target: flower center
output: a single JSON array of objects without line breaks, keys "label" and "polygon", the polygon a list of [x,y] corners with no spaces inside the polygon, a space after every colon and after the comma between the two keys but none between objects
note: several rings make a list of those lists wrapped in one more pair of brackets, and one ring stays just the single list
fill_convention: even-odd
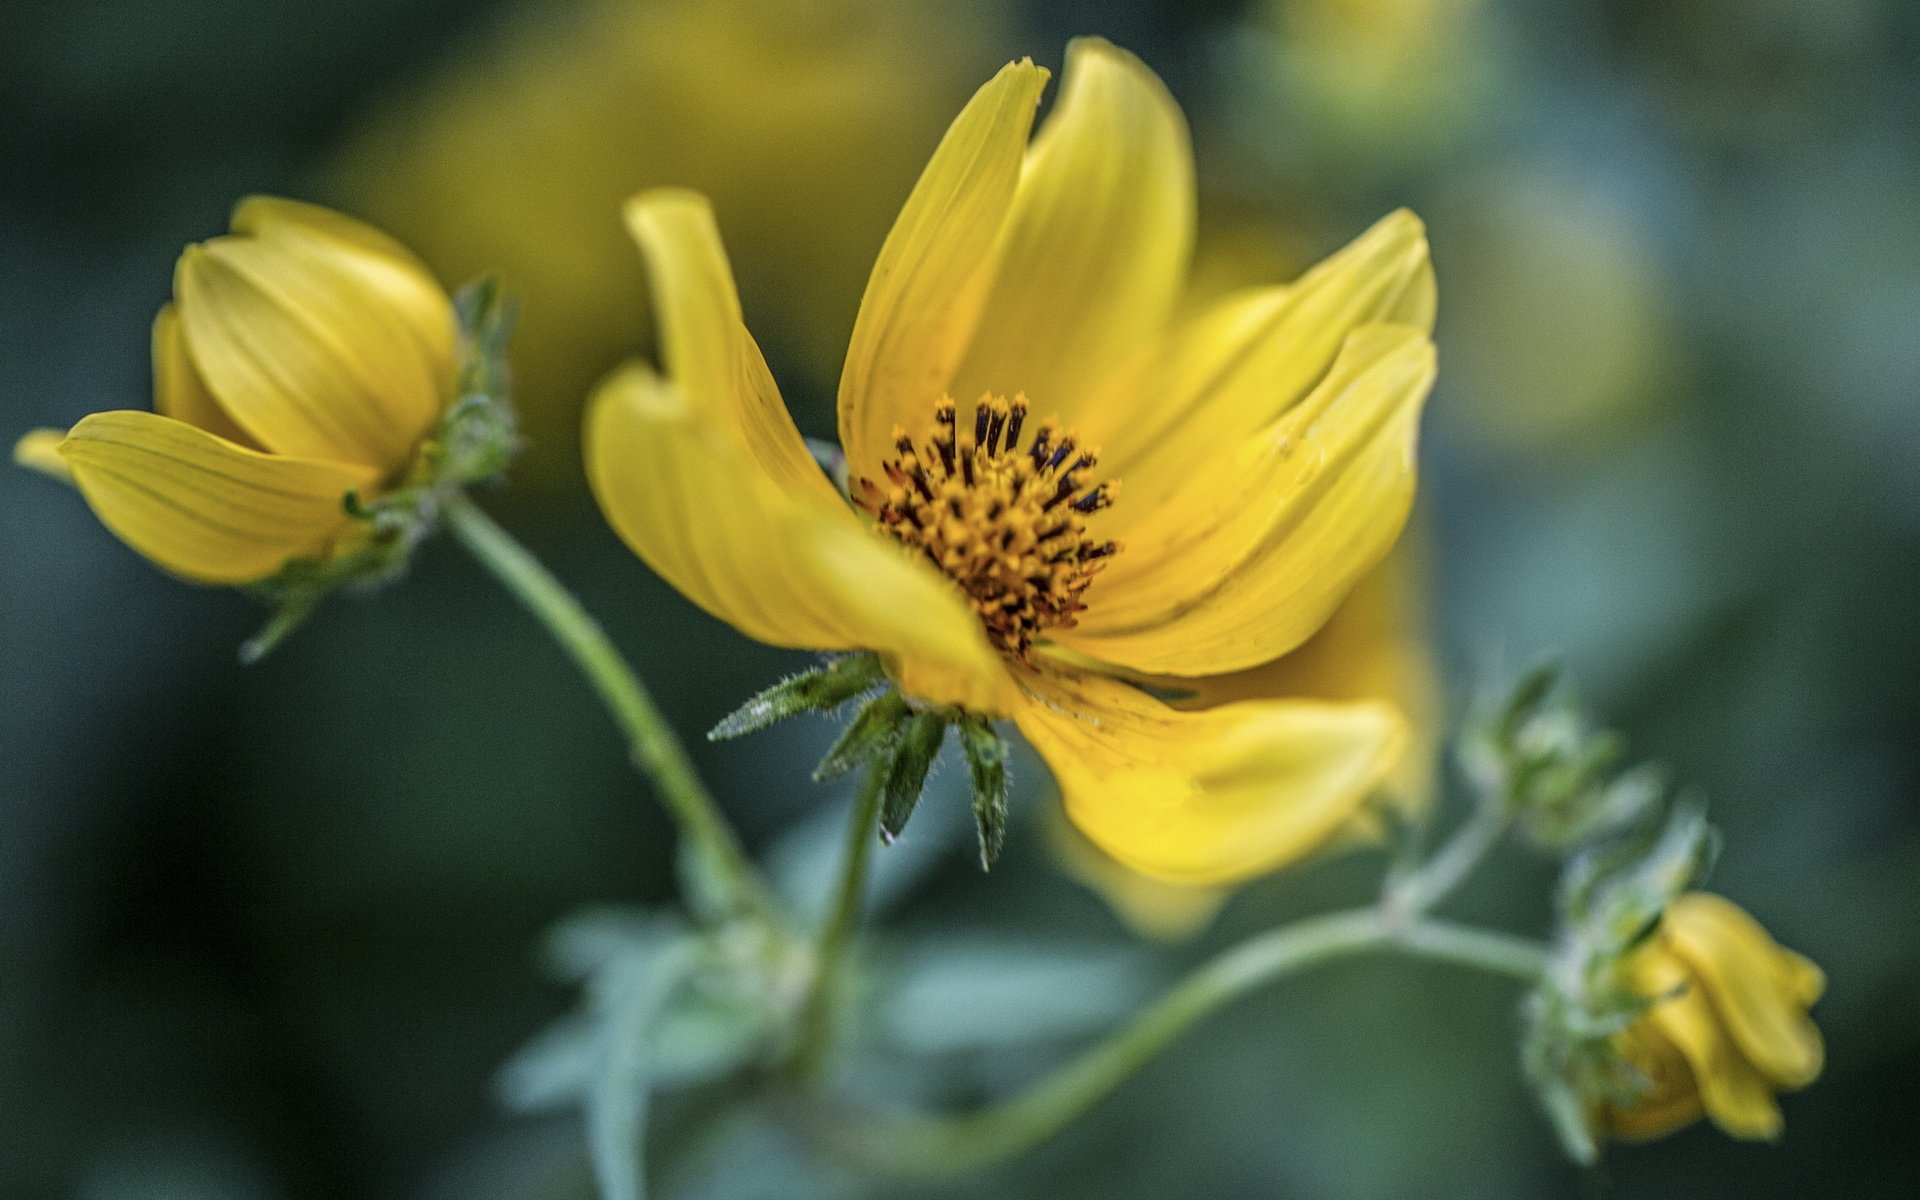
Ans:
[{"label": "flower center", "polygon": [[886,486],[862,476],[854,500],[897,540],[921,552],[967,594],[991,641],[1002,651],[1025,660],[1035,637],[1046,629],[1071,629],[1085,607],[1081,597],[1120,544],[1088,537],[1086,519],[1113,503],[1118,482],[1085,483],[1098,454],[1084,449],[1052,419],[1040,424],[1026,450],[1019,449],[1029,405],[1023,393],[1012,398],[988,395],[977,403],[971,430],[958,428],[955,402],[944,396],[936,403],[934,433],[917,447],[901,427],[894,430],[895,454],[884,463]]}]

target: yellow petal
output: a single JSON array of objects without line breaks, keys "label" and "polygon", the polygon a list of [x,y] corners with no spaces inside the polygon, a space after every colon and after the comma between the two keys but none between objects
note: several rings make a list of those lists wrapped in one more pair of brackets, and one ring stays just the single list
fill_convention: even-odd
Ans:
[{"label": "yellow petal", "polygon": [[1826,980],[1824,972],[1811,960],[1795,952],[1781,948],[1782,966],[1786,974],[1791,992],[1803,1006],[1810,1006],[1819,1000],[1825,989]]},{"label": "yellow petal", "polygon": [[1351,820],[1392,765],[1404,736],[1400,720],[1386,705],[1283,701],[1237,703],[1201,712],[1180,712],[1126,684],[1087,673],[1023,672],[1024,702],[1013,712],[1020,729],[1052,770],[1070,818],[1100,849],[1138,872],[1164,880],[1193,884],[1230,883],[1273,870],[1317,849]]},{"label": "yellow petal", "polygon": [[754,463],[783,490],[814,495],[821,502],[840,504],[831,483],[817,465],[789,415],[761,354],[745,326],[732,274],[708,201],[695,192],[662,188],[636,196],[626,207],[627,223],[647,262],[665,367],[681,397],[705,419],[733,433]]},{"label": "yellow petal", "polygon": [[918,436],[930,428],[932,407],[947,388],[971,338],[994,275],[1027,141],[1047,72],[1025,59],[1007,66],[977,92],[953,123],[909,196],[877,258],[852,333],[839,391],[840,437],[855,473],[878,477],[896,423]]},{"label": "yellow petal", "polygon": [[1435,374],[1433,347],[1422,330],[1403,326],[1369,326],[1352,333],[1325,380],[1259,436],[1195,466],[1195,475],[1178,498],[1125,514],[1135,497],[1124,492],[1102,535],[1119,537],[1125,547],[1090,590],[1079,628],[1058,638],[1068,648],[1136,670],[1190,676],[1235,672],[1275,659],[1298,646],[1322,626],[1359,579],[1376,566],[1397,539],[1413,501],[1417,420]]},{"label": "yellow petal", "polygon": [[166,304],[157,314],[151,332],[151,354],[154,385],[154,409],[160,414],[190,424],[240,445],[258,449],[258,445],[224,411],[206,388],[190,358],[174,304]]},{"label": "yellow petal", "polygon": [[37,429],[27,433],[16,442],[13,452],[14,460],[17,464],[69,484],[75,482],[70,467],[58,449],[66,434],[56,429]]},{"label": "yellow petal", "polygon": [[1080,39],[1070,44],[1059,98],[1028,151],[1003,239],[1001,265],[970,347],[950,389],[957,400],[985,393],[1027,393],[1041,416],[1059,416],[1072,428],[1096,384],[1160,334],[1179,294],[1190,261],[1194,232],[1195,182],[1188,128],[1179,107],[1155,74],[1135,57],[1099,39]]},{"label": "yellow petal", "polygon": [[[192,361],[222,408],[259,443],[275,452],[361,463],[391,475],[407,466],[453,390],[451,360],[423,344],[418,298],[404,288],[408,273],[386,260],[320,237],[283,232],[263,237],[227,236],[187,249],[175,272],[176,302]],[[441,296],[439,312],[451,323],[451,305]]]},{"label": "yellow petal", "polygon": [[195,581],[216,584],[252,583],[274,574],[289,558],[324,555],[350,523],[342,506],[346,492],[375,485],[378,473],[356,465],[263,454],[234,444],[182,422],[150,412],[120,411],[92,414],[77,423],[58,447],[82,493],[104,524],[128,545],[166,570]]},{"label": "yellow petal", "polygon": [[1663,1136],[1695,1121],[1703,1111],[1698,1085],[1684,1054],[1650,1021],[1640,1020],[1621,1033],[1616,1041],[1621,1053],[1646,1077],[1651,1089],[1632,1106],[1607,1104],[1600,1111],[1608,1130],[1614,1136],[1638,1141]]},{"label": "yellow petal", "polygon": [[1289,286],[1248,291],[1221,300],[1169,334],[1157,353],[1143,366],[1114,378],[1077,424],[1087,443],[1101,445],[1103,472],[1125,479],[1128,505],[1138,509],[1175,493],[1222,451],[1268,428],[1275,418],[1302,401],[1321,383],[1354,330],[1376,324],[1407,326],[1431,333],[1437,297],[1424,227],[1414,214],[1401,210],[1386,217]]},{"label": "yellow petal", "polygon": [[587,412],[586,455],[590,484],[611,525],[648,565],[700,607],[749,636],[773,645],[820,650],[878,650],[906,692],[931,703],[957,705],[984,713],[1004,713],[1010,703],[1011,682],[962,597],[944,579],[861,525],[851,509],[830,496],[781,488],[750,455],[736,433],[645,367],[634,365],[619,371],[602,386]]},{"label": "yellow petal", "polygon": [[456,364],[457,321],[448,295],[430,270],[411,250],[378,229],[330,209],[277,197],[255,195],[238,203],[229,223],[233,233],[309,246],[330,255],[350,254],[360,283],[378,294],[383,308],[413,337],[434,378],[451,380]]},{"label": "yellow petal", "polygon": [[1822,1035],[1805,1014],[1804,968],[1811,963],[1780,948],[1756,920],[1728,900],[1708,893],[1689,893],[1673,902],[1663,922],[1663,935],[1674,953],[1685,961],[1747,1060],[1779,1087],[1796,1088],[1810,1083],[1819,1074],[1823,1061]]},{"label": "yellow petal", "polygon": [[1642,950],[1633,964],[1633,983],[1642,996],[1663,996],[1644,1017],[1686,1057],[1698,1085],[1704,1107],[1716,1125],[1735,1137],[1766,1140],[1778,1136],[1783,1122],[1769,1081],[1744,1057],[1687,965],[1663,945],[1652,945]]},{"label": "yellow petal", "polygon": [[1321,629],[1300,647],[1274,660],[1231,674],[1193,678],[1165,675],[1129,674],[1130,679],[1168,697],[1175,708],[1200,709],[1238,701],[1289,697],[1337,701],[1386,700],[1407,718],[1410,746],[1387,789],[1412,810],[1423,808],[1430,797],[1441,719],[1438,678],[1423,620],[1415,556],[1403,541],[1387,560],[1359,583]]},{"label": "yellow petal", "polygon": [[1229,888],[1182,884],[1148,877],[1119,863],[1094,845],[1061,815],[1051,815],[1046,827],[1048,846],[1063,869],[1101,897],[1129,928],[1144,936],[1164,940],[1177,940],[1197,935],[1210,923],[1231,894]]}]

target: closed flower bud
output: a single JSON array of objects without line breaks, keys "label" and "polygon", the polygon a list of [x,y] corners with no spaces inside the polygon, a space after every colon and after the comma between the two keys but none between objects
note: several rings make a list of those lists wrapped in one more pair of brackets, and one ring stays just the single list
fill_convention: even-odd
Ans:
[{"label": "closed flower bud", "polygon": [[363,505],[409,483],[456,393],[458,328],[452,301],[416,258],[385,235],[327,209],[257,196],[236,207],[229,234],[187,248],[175,270],[174,301],[161,310],[153,326],[154,411],[103,411],[86,417],[64,434],[45,430],[26,435],[15,452],[20,462],[73,481],[106,526],[135,550],[175,575],[208,584],[252,584],[275,577],[290,561],[325,562],[358,548],[379,534],[378,523],[355,519],[350,493]]},{"label": "closed flower bud", "polygon": [[1627,986],[1648,1004],[1641,1016],[1614,1037],[1614,1048],[1645,1082],[1634,1099],[1605,1101],[1596,1106],[1595,1121],[1609,1135],[1634,1139],[1661,1136],[1706,1115],[1727,1134],[1743,1138],[1777,1137],[1783,1124],[1775,1093],[1805,1086],[1817,1077],[1823,1064],[1823,1040],[1807,1013],[1824,988],[1824,975],[1810,960],[1778,945],[1750,915],[1720,896],[1695,892],[1678,897],[1669,907],[1656,933],[1621,961]]}]

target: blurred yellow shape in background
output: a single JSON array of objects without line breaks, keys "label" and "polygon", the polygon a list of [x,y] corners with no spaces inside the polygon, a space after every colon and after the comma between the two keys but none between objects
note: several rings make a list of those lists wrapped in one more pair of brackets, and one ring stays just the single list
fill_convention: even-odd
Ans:
[{"label": "blurred yellow shape in background", "polygon": [[876,0],[556,0],[518,8],[487,42],[396,97],[347,141],[330,185],[346,202],[413,244],[442,277],[459,281],[494,272],[524,307],[512,350],[518,403],[528,444],[516,471],[517,490],[577,486],[579,413],[590,386],[639,346],[647,301],[619,215],[625,199],[648,186],[685,185],[707,194],[739,263],[742,298],[776,361],[801,373],[797,395],[824,394],[844,348],[869,262],[948,117],[998,51],[999,6],[989,0],[960,10]]}]

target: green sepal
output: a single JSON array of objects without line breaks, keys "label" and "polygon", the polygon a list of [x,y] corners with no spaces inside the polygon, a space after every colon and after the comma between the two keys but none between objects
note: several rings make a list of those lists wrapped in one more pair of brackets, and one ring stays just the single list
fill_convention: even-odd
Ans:
[{"label": "green sepal", "polygon": [[958,737],[968,764],[973,794],[973,810],[978,832],[982,869],[989,870],[997,860],[1003,847],[1008,816],[1008,799],[1007,746],[1004,738],[987,720],[976,718],[967,718],[958,723]]},{"label": "green sepal", "polygon": [[510,378],[507,367],[507,346],[518,319],[517,305],[505,295],[497,276],[487,274],[460,288],[453,298],[462,338],[463,357],[459,385],[463,393],[505,397],[510,391]]},{"label": "green sepal", "polygon": [[877,761],[891,754],[911,713],[909,706],[896,690],[890,689],[864,706],[814,770],[813,777],[816,782],[825,782],[864,764]]},{"label": "green sepal", "polygon": [[270,579],[248,586],[246,592],[275,610],[261,631],[241,645],[238,659],[247,666],[259,662],[305,622],[328,594],[344,588],[365,591],[385,585],[403,573],[414,548],[432,527],[436,508],[429,496],[417,489],[407,489],[384,496],[368,505],[352,490],[343,497],[342,506],[348,516],[370,527],[365,542],[349,553],[326,559],[291,559]]},{"label": "green sepal", "polygon": [[888,763],[884,797],[879,823],[880,837],[889,844],[904,830],[923,792],[933,764],[942,746],[948,722],[946,716],[933,712],[919,712],[909,719]]},{"label": "green sepal", "polygon": [[877,656],[862,653],[840,657],[819,668],[789,677],[757,694],[715,725],[707,734],[709,740],[727,740],[755,732],[799,713],[828,711],[871,690],[886,677]]},{"label": "green sepal", "polygon": [[251,666],[262,660],[303,624],[317,608],[325,591],[317,589],[303,589],[288,592],[274,603],[274,611],[258,633],[241,644],[237,657],[242,665]]}]

